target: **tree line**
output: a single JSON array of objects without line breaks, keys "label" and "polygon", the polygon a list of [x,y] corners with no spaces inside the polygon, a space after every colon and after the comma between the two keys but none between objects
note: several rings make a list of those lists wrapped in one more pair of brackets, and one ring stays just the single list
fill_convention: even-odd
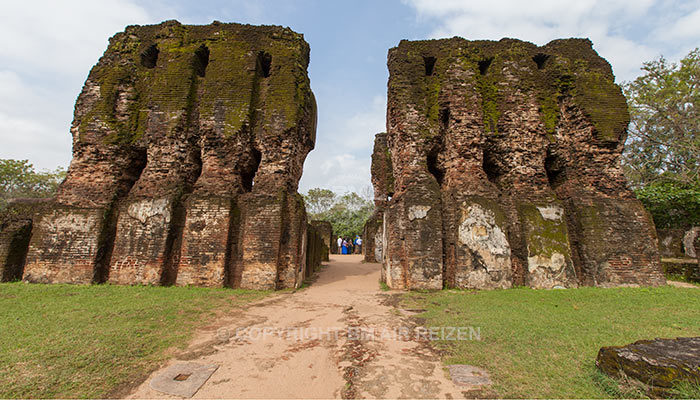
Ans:
[{"label": "tree line", "polygon": [[322,220],[330,222],[333,228],[334,234],[346,238],[354,238],[358,235],[362,235],[365,223],[374,211],[374,204],[372,200],[371,192],[367,191],[361,195],[354,192],[350,192],[343,194],[338,194],[329,189],[315,188],[309,190],[304,196],[307,211],[310,220]]},{"label": "tree line", "polygon": [[631,117],[622,165],[626,176],[637,196],[651,213],[657,228],[684,228],[700,225],[700,103],[700,50],[696,48],[677,63],[669,63],[663,56],[642,65],[643,74],[634,80],[623,84],[623,90],[627,98]]},{"label": "tree line", "polygon": [[52,171],[37,172],[32,164],[27,160],[0,159],[0,211],[6,208],[9,201],[16,198],[46,198],[54,196],[59,185],[66,176],[66,170],[60,167]]}]

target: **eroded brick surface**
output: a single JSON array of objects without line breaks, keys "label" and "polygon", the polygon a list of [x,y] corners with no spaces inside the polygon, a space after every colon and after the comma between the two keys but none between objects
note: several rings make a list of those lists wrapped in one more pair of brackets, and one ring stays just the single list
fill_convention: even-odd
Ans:
[{"label": "eroded brick surface", "polygon": [[59,188],[54,207],[35,218],[25,277],[29,281],[90,283],[107,281],[118,284],[168,284],[273,289],[299,286],[304,273],[307,223],[303,204],[296,192],[304,161],[315,142],[316,106],[307,75],[310,48],[301,35],[282,27],[214,23],[195,27],[168,20],[160,25],[130,26],[110,39],[109,48],[90,73],[77,102],[73,124],[73,158],[65,181]]},{"label": "eroded brick surface", "polygon": [[627,187],[619,164],[629,118],[626,102],[607,62],[597,55],[588,39],[555,40],[542,47],[518,40],[472,41],[457,38],[429,41],[403,41],[389,52],[388,118],[386,142],[394,185],[391,199],[383,205],[387,191],[381,182],[386,180],[380,166],[382,137],[378,137],[373,158],[373,183],[380,196],[383,223],[380,229],[374,216],[368,224],[365,238],[382,229],[385,282],[396,288],[503,288],[518,284],[541,288],[578,286],[658,285],[664,282],[651,218]]},{"label": "eroded brick surface", "polygon": [[5,282],[18,280],[22,279],[24,273],[27,255],[32,234],[32,229],[35,219],[49,205],[47,200],[39,199],[14,199],[0,214],[0,282]]},{"label": "eroded brick surface", "polygon": [[394,195],[394,181],[392,170],[390,150],[387,146],[387,137],[386,133],[380,133],[375,136],[374,146],[372,156],[371,173],[375,199],[374,198],[375,210],[366,223],[363,234],[363,252],[365,261],[381,263],[383,258],[382,245],[383,247],[383,216],[389,197]]},{"label": "eroded brick surface", "polygon": [[322,241],[322,246],[321,250],[322,256],[322,261],[329,261],[329,256],[331,247],[333,243],[333,231],[331,223],[326,221],[321,221],[315,220],[310,223],[319,234]]}]

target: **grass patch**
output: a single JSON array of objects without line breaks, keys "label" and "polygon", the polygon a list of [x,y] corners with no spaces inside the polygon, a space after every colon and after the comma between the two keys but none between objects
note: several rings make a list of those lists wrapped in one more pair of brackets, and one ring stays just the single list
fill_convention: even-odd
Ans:
[{"label": "grass patch", "polygon": [[264,297],[267,292],[186,287],[163,287],[96,285],[48,285],[17,283],[0,283],[0,377],[0,398],[101,398],[128,382],[138,379],[151,370],[171,354],[167,350],[174,347],[184,348],[196,329],[213,320],[216,310],[227,309]]},{"label": "grass patch", "polygon": [[667,280],[672,281],[676,281],[688,283],[689,283],[699,287],[700,283],[693,281],[689,280],[686,276],[682,274],[672,273],[666,273],[665,276]]},{"label": "grass patch", "polygon": [[383,291],[389,291],[390,289],[390,288],[387,283],[384,282],[380,280],[379,282],[380,290]]},{"label": "grass patch", "polygon": [[687,382],[683,382],[673,388],[672,393],[673,397],[679,399],[700,399],[700,383],[696,384],[692,384]]},{"label": "grass patch", "polygon": [[642,339],[696,336],[700,333],[700,319],[697,314],[700,307],[700,291],[691,288],[685,289],[665,286],[657,288],[618,288],[614,289],[588,288],[561,290],[534,290],[526,288],[489,291],[466,291],[448,290],[431,293],[406,293],[403,300],[407,307],[427,309],[418,317],[425,319],[424,327],[472,327],[480,331],[480,340],[437,342],[437,346],[446,351],[445,363],[450,364],[472,364],[489,370],[494,383],[494,389],[500,397],[513,398],[567,398],[638,397],[633,394],[615,390],[611,382],[602,380],[595,366],[595,359],[600,346],[623,345]]}]

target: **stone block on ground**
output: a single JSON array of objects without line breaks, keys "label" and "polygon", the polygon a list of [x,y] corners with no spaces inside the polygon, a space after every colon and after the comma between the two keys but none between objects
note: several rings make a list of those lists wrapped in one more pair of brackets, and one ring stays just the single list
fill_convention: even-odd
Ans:
[{"label": "stone block on ground", "polygon": [[149,384],[151,388],[160,392],[173,396],[188,398],[194,396],[197,392],[206,382],[219,367],[214,364],[201,364],[189,362],[175,364],[166,369],[163,373],[154,377]]},{"label": "stone block on ground", "polygon": [[700,337],[684,337],[686,338],[642,340],[625,346],[614,346],[601,348],[596,359],[596,366],[602,371],[609,375],[619,378],[630,378],[648,385],[651,396],[669,395],[671,389],[681,384],[686,383],[700,385]]}]

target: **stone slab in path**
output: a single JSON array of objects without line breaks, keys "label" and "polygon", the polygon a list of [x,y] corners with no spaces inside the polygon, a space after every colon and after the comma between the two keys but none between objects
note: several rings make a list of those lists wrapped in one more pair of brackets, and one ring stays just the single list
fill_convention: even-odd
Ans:
[{"label": "stone slab in path", "polygon": [[199,363],[180,363],[173,365],[165,370],[162,374],[158,375],[151,380],[150,387],[155,390],[168,394],[189,398],[193,396],[218,368],[216,364],[200,364]]},{"label": "stone slab in path", "polygon": [[451,378],[456,385],[463,386],[482,386],[491,385],[491,381],[488,372],[485,370],[471,365],[456,364],[448,366]]},{"label": "stone slab in path", "polygon": [[692,383],[700,384],[700,337],[690,337],[686,338],[643,340],[624,346],[601,347],[597,357],[596,364],[598,368],[609,375],[617,377],[627,376],[650,386],[652,393],[662,393],[683,381]]}]

